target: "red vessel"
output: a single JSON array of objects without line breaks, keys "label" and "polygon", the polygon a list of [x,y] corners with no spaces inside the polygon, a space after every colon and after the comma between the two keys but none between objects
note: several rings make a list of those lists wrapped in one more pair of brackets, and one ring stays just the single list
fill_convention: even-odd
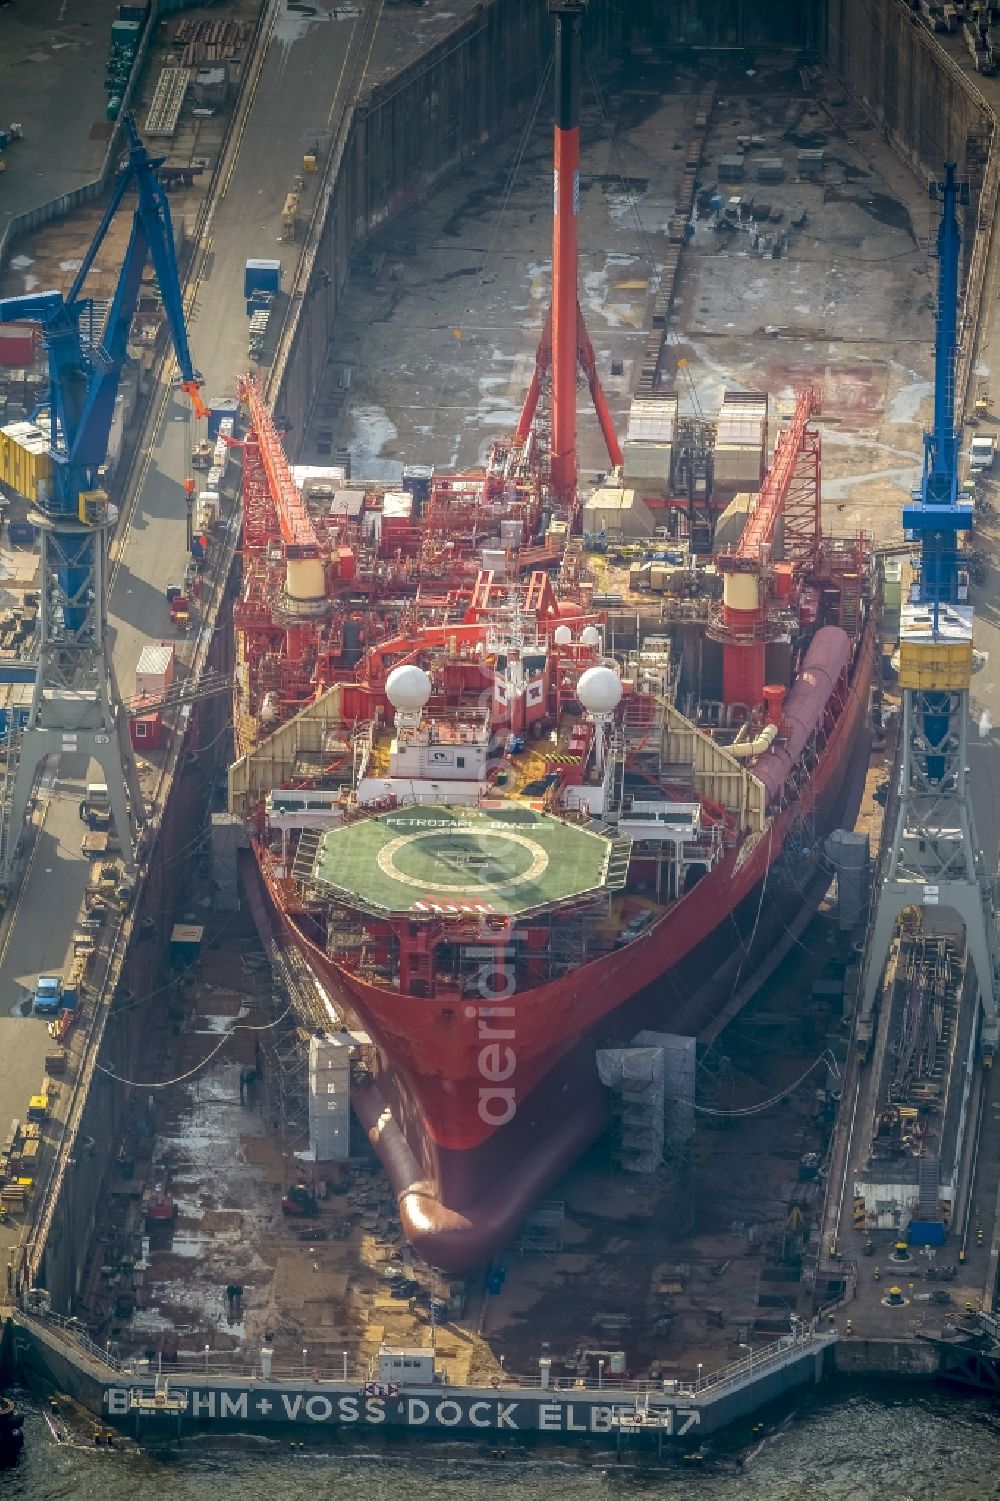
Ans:
[{"label": "red vessel", "polygon": [[[870,552],[864,538],[824,539],[820,526],[820,453],[813,392],[801,392],[756,498],[725,548],[701,558],[683,535],[600,564],[581,542],[575,467],[576,361],[582,361],[607,440],[614,488],[621,460],[577,304],[575,282],[577,135],[575,64],[580,3],[557,0],[556,285],[522,424],[475,475],[409,471],[399,492],[327,476],[296,484],[259,391],[244,381],[244,582],[235,613],[237,644],[230,806],[253,826],[255,866],[248,888],[262,926],[278,927],[307,961],[331,1010],[369,1038],[351,1100],[390,1176],[407,1238],[432,1265],[454,1271],[482,1265],[509,1240],[543,1193],[607,1125],[610,1099],[598,1073],[597,1051],[648,1044],[647,1033],[711,1036],[782,953],[830,880],[821,855],[824,833],[854,820],[868,757],[867,712],[876,641]],[[670,576],[658,599],[648,593],[652,567]]]}]

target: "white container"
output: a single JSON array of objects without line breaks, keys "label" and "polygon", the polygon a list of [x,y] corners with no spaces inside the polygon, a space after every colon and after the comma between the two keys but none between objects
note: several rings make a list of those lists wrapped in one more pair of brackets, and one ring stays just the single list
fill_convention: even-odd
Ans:
[{"label": "white container", "polygon": [[995,455],[995,439],[991,436],[977,436],[972,439],[970,451],[970,469],[975,472],[985,472],[992,469]]},{"label": "white container", "polygon": [[167,643],[150,643],[143,647],[136,669],[136,695],[152,695],[161,693],[173,683],[175,670],[175,648]]},{"label": "white container", "polygon": [[382,512],[384,519],[409,519],[412,514],[413,497],[407,492],[401,491],[399,492],[387,492],[383,497]]}]

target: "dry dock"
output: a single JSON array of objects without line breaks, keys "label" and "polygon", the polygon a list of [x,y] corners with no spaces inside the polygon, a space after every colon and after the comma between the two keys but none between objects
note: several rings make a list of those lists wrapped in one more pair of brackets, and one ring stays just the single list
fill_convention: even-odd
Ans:
[{"label": "dry dock", "polygon": [[[183,882],[196,849],[223,720],[205,712],[184,749],[207,752],[197,800],[167,818],[140,906],[105,957],[110,978],[85,1025],[51,1133],[51,1185],[26,1222],[0,1228],[19,1271],[49,1290],[51,1317],[19,1312],[11,1348],[19,1359],[98,1412],[145,1436],[153,1424],[378,1426],[636,1439],[648,1435],[692,1441],[836,1365],[865,1370],[937,1369],[915,1298],[889,1327],[834,1309],[834,1334],[808,1270],[820,1247],[820,1195],[800,1176],[804,1159],[827,1154],[832,1119],[815,1091],[836,1081],[807,1071],[826,1045],[848,1069],[842,993],[844,940],[829,912],[794,940],[799,963],[707,1049],[707,1098],[722,1115],[783,1094],[781,1125],[701,1132],[695,1155],[641,1184],[594,1151],[508,1257],[502,1292],[447,1288],[419,1267],[410,1299],[389,1297],[384,1273],[403,1261],[393,1203],[361,1153],[304,1240],[277,1207],[301,1151],[301,1036],[277,1018],[265,963],[242,916],[213,911],[208,873]],[[994,83],[967,88],[897,0],[880,0],[861,17],[836,4],[821,35],[802,5],[793,42],[824,54],[821,72],[750,30],[738,45],[756,45],[752,71],[710,53],[669,54],[659,7],[640,7],[626,39],[610,6],[591,6],[602,99],[589,105],[597,162],[583,195],[584,293],[601,367],[619,416],[650,352],[665,385],[687,369],[699,403],[710,410],[726,382],[785,394],[807,374],[824,387],[825,505],[842,524],[896,540],[900,497],[915,476],[931,385],[928,217],[921,176],[951,154],[981,175]],[[545,277],[543,131],[526,139],[525,162],[500,217],[512,151],[483,151],[483,141],[525,115],[537,84],[541,6],[515,6],[499,72],[498,6],[425,6],[404,55],[397,26],[364,31],[371,7],[337,26],[267,11],[241,112],[206,200],[189,197],[192,339],[211,390],[228,390],[247,353],[238,272],[249,242],[282,256],[289,294],[281,339],[267,355],[273,395],[305,462],[347,453],[359,474],[404,462],[470,463],[513,415],[537,337]],[[806,211],[781,260],[765,260],[696,219],[671,306],[663,313],[660,281],[693,109],[712,89],[704,146],[706,172],[741,133],[769,136],[790,159],[820,137],[828,160],[821,182],[795,174],[769,193],[785,220]],[[158,388],[142,441],[112,603],[124,691],[141,641],[166,630],[164,586],[183,564],[184,516],[175,499],[189,437],[179,404]],[[75,802],[87,768],[64,764],[44,797],[21,912],[0,940],[2,975],[38,972],[44,893],[71,908],[81,882]],[[439,1380],[387,1396],[377,1389],[380,1344],[425,1346],[433,1339]],[[282,197],[314,140],[323,163],[302,241],[279,246]],[[12,1069],[0,1080],[0,1110],[21,1110],[24,1072],[41,1067],[33,1021],[10,1017]],[[167,941],[175,916],[208,917],[198,970],[170,974]],[[973,749],[989,852],[997,848],[988,786],[995,749],[989,733]],[[162,1182],[178,1201],[172,1233],[144,1225],[144,1195]],[[992,1227],[989,1136],[973,1181],[977,1219]],[[969,1298],[987,1300],[996,1247],[969,1267]],[[792,1237],[805,1255],[795,1277],[769,1277]],[[435,89],[464,103],[416,130]],[[350,74],[366,108],[352,114],[348,89],[330,103],[329,78]],[[92,1074],[100,1034],[111,1023],[102,1064],[137,1089]],[[877,821],[871,795],[888,768],[875,758],[863,816]],[[127,949],[131,927],[147,916],[156,937]],[[880,52],[866,28],[877,23],[902,44]],[[933,101],[934,127],[910,112],[914,97]],[[992,679],[976,682],[983,707],[994,711]],[[991,326],[985,324],[977,358],[988,367]],[[212,660],[226,666],[226,634],[219,631]],[[157,1417],[157,1364],[169,1375]],[[608,108],[616,144],[599,143]],[[404,213],[440,177],[438,194]],[[258,1053],[251,1026],[270,1029]],[[982,1093],[984,1131],[996,1113]]]}]

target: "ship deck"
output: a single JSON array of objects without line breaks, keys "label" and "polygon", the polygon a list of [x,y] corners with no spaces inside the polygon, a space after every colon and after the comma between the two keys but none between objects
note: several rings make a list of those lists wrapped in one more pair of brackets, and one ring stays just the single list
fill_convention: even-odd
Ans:
[{"label": "ship deck", "polygon": [[390,811],[328,831],[320,846],[314,872],[315,880],[340,892],[349,900],[391,912],[432,913],[442,907],[511,916],[601,890],[607,884],[612,840],[522,805],[504,804],[493,807],[416,806]]}]

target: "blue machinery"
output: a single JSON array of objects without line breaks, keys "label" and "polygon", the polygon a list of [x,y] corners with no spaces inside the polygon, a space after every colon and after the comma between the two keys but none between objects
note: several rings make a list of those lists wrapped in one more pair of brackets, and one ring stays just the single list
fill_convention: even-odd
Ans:
[{"label": "blue machinery", "polygon": [[938,240],[938,306],[935,347],[934,426],[925,436],[922,485],[903,509],[904,528],[920,545],[919,578],[901,609],[899,671],[903,708],[898,810],[865,962],[858,1033],[858,1044],[866,1049],[872,1038],[874,1005],[899,913],[908,906],[951,908],[964,922],[968,954],[974,966],[982,1009],[978,1045],[987,1064],[1000,1044],[996,999],[997,937],[993,885],[976,838],[968,781],[969,696],[973,664],[973,610],[961,597],[965,593],[958,537],[973,526],[972,502],[959,489],[960,428],[956,428],[955,376],[958,338],[960,233],[956,208],[969,201],[968,188],[956,181],[954,165],[948,163],[944,181],[932,184],[929,195],[942,204]]},{"label": "blue machinery", "polygon": [[[30,519],[42,530],[39,664],[31,706],[22,738],[3,859],[3,878],[9,881],[38,766],[45,756],[65,751],[87,753],[102,767],[125,860],[133,863],[131,833],[141,827],[145,814],[127,727],[106,642],[106,616],[109,540],[117,515],[98,483],[98,469],[104,463],[128,336],[147,258],[152,259],[182,380],[197,416],[207,415],[199,394],[200,380],[191,365],[168,200],[151,159],[130,116],[125,120],[128,154],[100,224],[68,294],[52,291],[0,300],[0,323],[27,319],[41,324],[49,364],[48,451],[51,476],[31,485],[29,497],[37,506]],[[138,192],[130,238],[103,334],[96,343],[92,300],[81,295],[83,284],[128,189]]]}]

